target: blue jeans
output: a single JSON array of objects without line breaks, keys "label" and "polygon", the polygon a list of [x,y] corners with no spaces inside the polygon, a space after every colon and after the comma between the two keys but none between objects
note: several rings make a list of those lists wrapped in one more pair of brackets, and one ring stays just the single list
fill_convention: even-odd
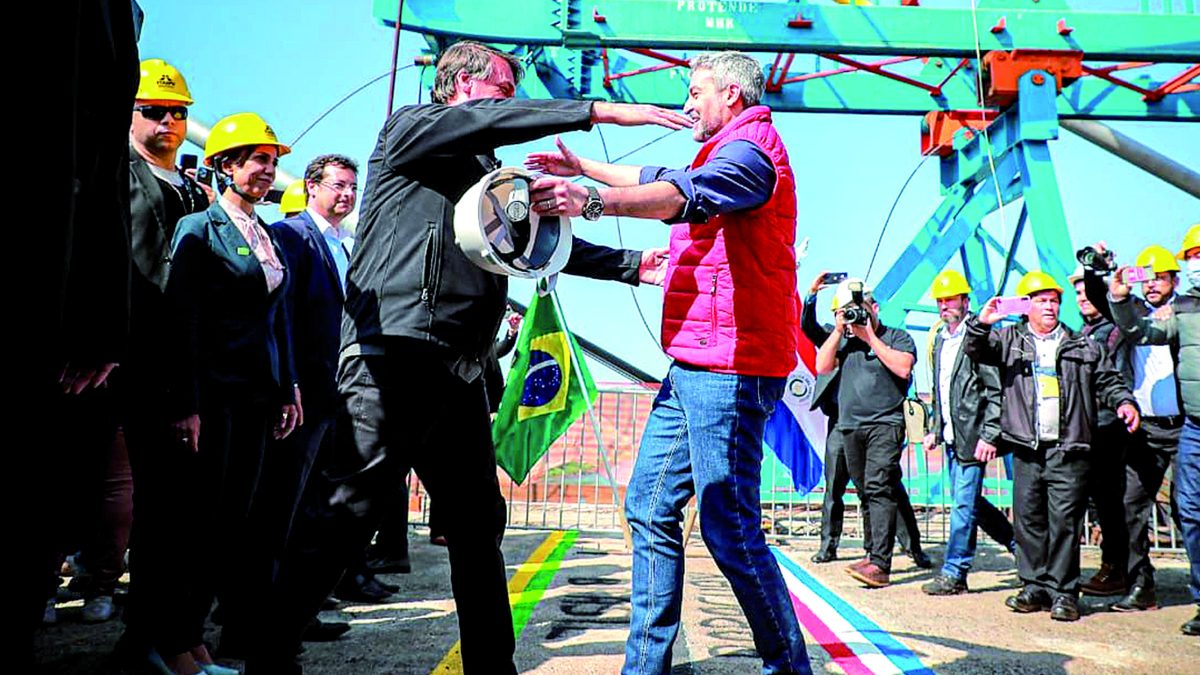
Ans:
[{"label": "blue jeans", "polygon": [[946,449],[954,502],[951,514],[950,528],[946,545],[942,573],[961,581],[965,581],[975,555],[977,544],[977,520],[976,505],[981,496],[985,464],[964,465],[957,457],[954,448],[947,444]]},{"label": "blue jeans", "polygon": [[782,394],[785,379],[714,373],[673,363],[653,405],[630,482],[625,506],[633,541],[631,625],[623,671],[626,675],[666,674],[671,670],[671,651],[678,632],[683,591],[684,547],[681,524],[683,509],[693,494],[697,495],[701,533],[715,561],[730,584],[749,623],[764,673],[812,673],[805,646],[782,575],[768,548],[761,527],[760,485],[764,425]]},{"label": "blue jeans", "polygon": [[1180,437],[1175,474],[1177,507],[1181,524],[1185,546],[1190,564],[1190,589],[1195,602],[1200,605],[1200,425],[1193,416],[1189,415],[1184,423]]}]

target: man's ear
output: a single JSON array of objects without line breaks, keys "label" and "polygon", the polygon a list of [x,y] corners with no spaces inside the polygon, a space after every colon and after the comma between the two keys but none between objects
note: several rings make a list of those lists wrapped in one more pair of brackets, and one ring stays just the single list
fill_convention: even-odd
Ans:
[{"label": "man's ear", "polygon": [[456,72],[454,79],[455,85],[455,95],[462,94],[469,94],[473,84],[473,80],[466,70],[467,69],[461,69]]},{"label": "man's ear", "polygon": [[730,84],[725,91],[725,104],[730,107],[736,105],[741,98],[742,91],[739,84]]}]

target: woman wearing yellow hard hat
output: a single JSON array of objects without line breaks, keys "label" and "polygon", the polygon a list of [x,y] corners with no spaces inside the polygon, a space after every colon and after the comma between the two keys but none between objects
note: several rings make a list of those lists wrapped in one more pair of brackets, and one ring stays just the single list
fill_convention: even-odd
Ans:
[{"label": "woman wearing yellow hard hat", "polygon": [[177,318],[178,358],[170,375],[175,439],[181,458],[178,491],[188,496],[178,514],[181,534],[206,534],[193,557],[174,563],[188,567],[177,576],[191,586],[183,593],[172,642],[155,646],[162,652],[164,671],[178,673],[212,672],[202,640],[204,623],[216,589],[220,587],[225,624],[222,634],[222,652],[231,633],[246,634],[253,611],[247,604],[252,593],[253,565],[240,564],[263,544],[250,536],[249,517],[269,436],[283,438],[300,421],[291,367],[290,340],[283,298],[289,277],[272,235],[253,209],[272,187],[279,157],[290,152],[262,117],[253,113],[236,113],[217,122],[206,141],[204,161],[216,173],[220,196],[206,211],[182,218],[176,229],[167,296]]}]

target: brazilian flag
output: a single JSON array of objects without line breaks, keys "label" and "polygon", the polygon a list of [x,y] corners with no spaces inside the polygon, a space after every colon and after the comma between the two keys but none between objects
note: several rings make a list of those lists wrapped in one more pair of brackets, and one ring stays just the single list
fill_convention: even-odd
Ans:
[{"label": "brazilian flag", "polygon": [[[518,484],[522,483],[535,463],[545,454],[549,447],[586,409],[588,400],[595,400],[597,391],[577,345],[560,321],[553,297],[534,294],[518,337],[515,359],[507,377],[505,389],[493,427],[493,437],[498,464]],[[588,399],[584,398],[580,383],[587,389]]]}]

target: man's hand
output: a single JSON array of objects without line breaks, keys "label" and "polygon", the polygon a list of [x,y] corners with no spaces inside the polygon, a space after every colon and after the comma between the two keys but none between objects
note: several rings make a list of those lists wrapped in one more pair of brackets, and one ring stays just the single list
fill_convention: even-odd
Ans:
[{"label": "man's hand", "polygon": [[205,194],[210,204],[216,203],[216,194],[212,187],[207,184],[201,183],[197,180],[197,169],[193,167],[194,168],[185,169],[184,174],[191,179],[198,185]]},{"label": "man's hand", "polygon": [[1116,412],[1118,416],[1126,425],[1127,430],[1131,433],[1136,432],[1140,426],[1140,415],[1136,407],[1130,403],[1126,402],[1117,408]]},{"label": "man's hand", "polygon": [[657,125],[675,130],[692,127],[693,122],[690,117],[677,112],[645,104],[629,104],[602,102],[594,102],[592,108],[592,122],[613,124],[624,126]]},{"label": "man's hand", "polygon": [[974,455],[978,461],[989,462],[997,457],[997,447],[993,444],[986,441],[981,438],[977,442]]},{"label": "man's hand", "polygon": [[935,435],[932,433],[928,433],[924,435],[922,442],[922,446],[925,451],[936,451],[938,448]]},{"label": "man's hand", "polygon": [[810,285],[809,295],[816,295],[820,289],[825,288],[826,284],[823,283],[823,279],[828,272],[828,270],[824,270],[818,274]]},{"label": "man's hand", "polygon": [[541,216],[556,215],[580,216],[588,195],[586,187],[559,177],[552,177],[548,176],[537,179],[530,187],[530,197],[532,210]]},{"label": "man's hand", "polygon": [[1131,286],[1125,282],[1125,276],[1130,266],[1120,266],[1115,273],[1111,275],[1109,283],[1109,293],[1114,299],[1123,300],[1129,296],[1131,292]]},{"label": "man's hand", "polygon": [[984,304],[978,316],[980,323],[987,325],[993,325],[1001,320],[1003,316],[997,312],[997,305],[999,301],[999,296],[994,296]]},{"label": "man's hand", "polygon": [[508,314],[507,321],[508,325],[507,334],[509,338],[515,337],[519,330],[523,317],[522,315],[514,311],[513,311]]},{"label": "man's hand", "polygon": [[184,419],[177,421],[172,424],[177,439],[193,453],[198,452],[198,440],[200,435],[201,421],[198,414],[194,414]]},{"label": "man's hand", "polygon": [[301,390],[298,384],[294,386],[294,392],[296,412],[296,421],[295,426],[298,427],[304,425],[304,413],[302,403]]},{"label": "man's hand", "polygon": [[89,366],[79,366],[69,363],[64,366],[59,379],[64,393],[76,395],[89,388],[98,388],[104,385],[108,376],[118,364],[111,363]]},{"label": "man's hand", "polygon": [[285,438],[295,429],[297,424],[298,412],[296,405],[292,404],[286,404],[281,407],[281,414],[280,421],[275,425],[274,432],[274,439],[281,440]]},{"label": "man's hand", "polygon": [[525,167],[532,171],[538,171],[546,174],[563,177],[571,177],[583,175],[583,169],[581,159],[569,150],[562,141],[560,137],[556,136],[555,142],[559,152],[533,152],[526,156]]},{"label": "man's hand", "polygon": [[835,321],[834,333],[838,334],[839,336],[846,335],[846,330],[847,324],[845,320],[843,311],[839,309],[835,311],[834,315]]},{"label": "man's hand", "polygon": [[1172,305],[1164,305],[1157,308],[1151,315],[1154,320],[1159,321],[1169,321],[1174,316],[1173,307]]},{"label": "man's hand", "polygon": [[642,250],[638,276],[640,283],[658,286],[662,286],[664,282],[669,258],[669,248],[664,247]]}]

